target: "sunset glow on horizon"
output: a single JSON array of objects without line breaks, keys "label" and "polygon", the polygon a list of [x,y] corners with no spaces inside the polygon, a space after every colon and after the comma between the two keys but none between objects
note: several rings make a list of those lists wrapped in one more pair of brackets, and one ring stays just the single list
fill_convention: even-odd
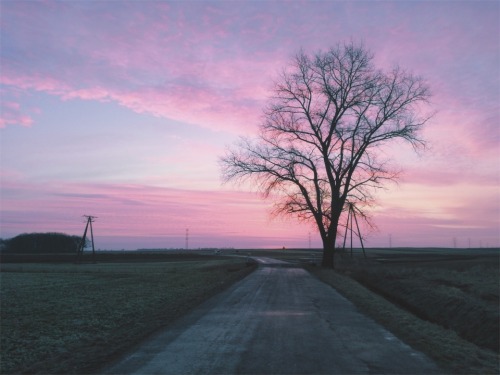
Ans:
[{"label": "sunset glow on horizon", "polygon": [[172,2],[5,1],[0,3],[0,153],[0,237],[4,239],[28,232],[61,232],[81,236],[85,225],[81,215],[98,216],[93,229],[98,249],[185,248],[185,229],[189,229],[189,248],[294,248],[321,247],[320,237],[312,225],[291,219],[271,217],[272,200],[263,200],[250,184],[222,184],[218,158],[241,136],[255,136],[276,77],[301,48],[310,54],[350,40],[360,41],[374,54],[376,67],[387,70],[397,65],[424,78],[432,90],[432,103],[424,110],[436,113],[421,134],[429,148],[416,154],[410,146],[396,143],[384,151],[403,172],[398,184],[389,184],[377,194],[377,205],[370,210],[376,229],[366,230],[368,247],[500,247],[500,3],[493,1],[403,1],[366,2],[336,1],[309,2],[297,1],[206,1]]}]

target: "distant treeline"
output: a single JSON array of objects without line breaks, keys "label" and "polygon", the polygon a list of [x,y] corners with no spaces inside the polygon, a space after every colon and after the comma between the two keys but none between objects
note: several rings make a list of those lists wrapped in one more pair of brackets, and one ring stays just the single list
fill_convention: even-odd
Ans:
[{"label": "distant treeline", "polygon": [[3,253],[28,254],[43,254],[66,253],[76,253],[81,240],[81,237],[73,235],[69,235],[62,233],[29,233],[27,234],[21,234],[8,240],[3,240],[0,248]]}]

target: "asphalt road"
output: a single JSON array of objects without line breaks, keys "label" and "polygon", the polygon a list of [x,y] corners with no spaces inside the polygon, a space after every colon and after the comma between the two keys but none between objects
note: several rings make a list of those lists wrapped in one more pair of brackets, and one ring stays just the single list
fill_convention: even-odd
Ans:
[{"label": "asphalt road", "polygon": [[206,302],[172,325],[105,370],[105,374],[424,374],[440,373],[435,364],[422,354],[409,347],[379,325],[356,310],[352,304],[333,289],[315,278],[302,269],[281,261],[265,258],[257,258],[261,266],[256,271],[227,290]]}]

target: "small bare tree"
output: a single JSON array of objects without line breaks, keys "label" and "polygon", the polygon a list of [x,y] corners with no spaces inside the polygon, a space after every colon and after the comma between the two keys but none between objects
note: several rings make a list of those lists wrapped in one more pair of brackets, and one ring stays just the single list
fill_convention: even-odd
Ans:
[{"label": "small bare tree", "polygon": [[430,117],[419,115],[420,105],[429,99],[429,89],[423,80],[397,67],[388,72],[377,70],[373,64],[373,55],[362,46],[350,42],[310,56],[300,51],[288,68],[284,70],[275,85],[274,94],[265,110],[259,136],[255,139],[243,139],[221,159],[223,180],[228,181],[250,178],[265,196],[275,200],[275,213],[294,216],[300,219],[315,222],[323,242],[322,266],[333,268],[336,239],[348,204],[354,205],[359,213],[363,214],[363,207],[373,201],[373,192],[387,180],[392,180],[398,177],[380,151],[391,141],[399,138],[416,147],[423,144],[417,133]]}]

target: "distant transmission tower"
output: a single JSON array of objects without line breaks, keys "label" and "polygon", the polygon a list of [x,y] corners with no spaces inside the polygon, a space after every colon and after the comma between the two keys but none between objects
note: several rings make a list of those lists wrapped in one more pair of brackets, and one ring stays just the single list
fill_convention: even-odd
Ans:
[{"label": "distant transmission tower", "polygon": [[82,237],[77,253],[77,263],[79,263],[83,254],[83,251],[85,247],[86,242],[86,238],[87,232],[90,226],[91,239],[92,247],[92,261],[95,262],[95,250],[92,224],[95,220],[98,217],[89,215],[84,215],[82,216],[86,218],[86,224],[83,236]]},{"label": "distant transmission tower", "polygon": [[189,229],[186,229],[185,244],[185,249],[188,250],[189,246]]}]

